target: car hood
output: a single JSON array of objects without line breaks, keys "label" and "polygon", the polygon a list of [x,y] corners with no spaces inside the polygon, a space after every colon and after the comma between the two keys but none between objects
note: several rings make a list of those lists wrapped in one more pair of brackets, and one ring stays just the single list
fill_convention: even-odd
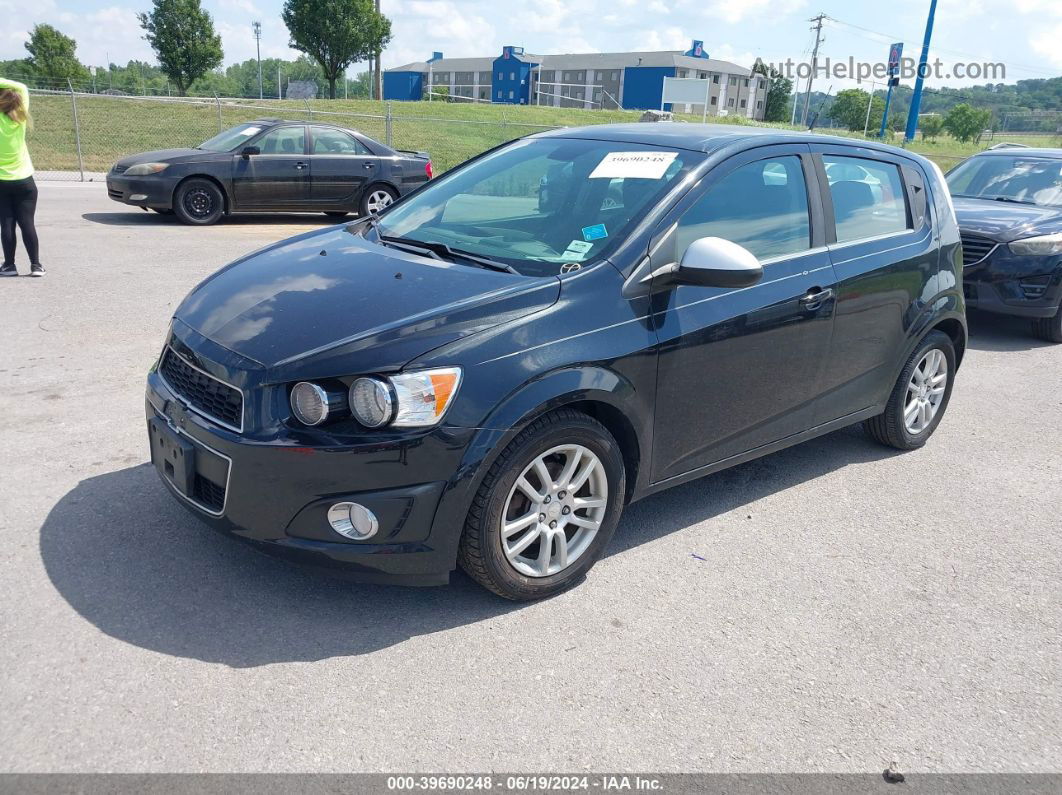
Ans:
[{"label": "car hood", "polygon": [[1013,203],[987,199],[957,197],[953,199],[957,220],[961,230],[988,236],[1000,242],[1006,242],[1025,237],[1062,231],[1062,209]]},{"label": "car hood", "polygon": [[137,164],[155,162],[177,163],[215,158],[219,153],[196,149],[186,148],[158,150],[140,153],[123,158],[117,161],[116,165],[124,169]]},{"label": "car hood", "polygon": [[312,370],[312,377],[328,377],[360,372],[395,370],[431,349],[553,305],[559,296],[560,279],[522,276],[426,258],[369,242],[344,225],[311,232],[266,248],[229,265],[196,287],[177,309],[174,317],[209,339],[272,370],[278,381]]}]

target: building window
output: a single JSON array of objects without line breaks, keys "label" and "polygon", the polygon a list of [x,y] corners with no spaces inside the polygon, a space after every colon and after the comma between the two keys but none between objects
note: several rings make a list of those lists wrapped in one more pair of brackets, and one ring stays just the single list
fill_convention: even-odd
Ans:
[{"label": "building window", "polygon": [[710,104],[715,107],[718,103],[718,97],[712,95]]},{"label": "building window", "polygon": [[503,96],[502,92],[503,91],[499,90],[497,92],[497,99],[501,100]]},{"label": "building window", "polygon": [[712,76],[712,80],[713,84],[718,85],[720,81],[720,76],[717,74]]},{"label": "building window", "polygon": [[509,92],[509,99],[513,99],[514,97],[514,92],[515,91],[511,90]]},{"label": "building window", "polygon": [[749,81],[748,79],[744,79],[744,83],[743,84],[746,89],[749,85]]},{"label": "building window", "polygon": [[479,92],[479,99],[487,99],[487,90],[485,89],[480,89]]},{"label": "building window", "polygon": [[708,75],[707,72],[698,72],[698,79],[703,79],[701,80],[707,79]]},{"label": "building window", "polygon": [[597,73],[596,71],[595,77],[596,81],[600,82],[604,80],[603,72],[598,71]]},{"label": "building window", "polygon": [[510,72],[510,78],[509,76],[510,81],[515,81],[516,77],[516,76],[515,72]]},{"label": "building window", "polygon": [[735,103],[735,98],[732,97],[728,99],[728,107],[734,107]]},{"label": "building window", "polygon": [[729,80],[729,86],[736,87],[737,83],[737,78],[735,77],[730,77]]},{"label": "building window", "polygon": [[619,80],[619,71],[614,71],[612,72],[611,73],[611,78],[614,82]]},{"label": "building window", "polygon": [[498,77],[499,82],[500,81],[504,80],[504,74],[501,72],[499,72],[497,77]]},{"label": "building window", "polygon": [[762,99],[761,101],[757,101],[756,107],[758,111],[759,110],[762,109],[763,104]]},{"label": "building window", "polygon": [[747,100],[743,99],[740,102],[740,107],[744,109],[745,108],[747,107]]}]

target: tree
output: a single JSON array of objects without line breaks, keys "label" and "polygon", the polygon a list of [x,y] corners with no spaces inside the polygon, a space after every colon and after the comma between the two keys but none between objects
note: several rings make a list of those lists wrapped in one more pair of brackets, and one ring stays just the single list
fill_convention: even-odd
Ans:
[{"label": "tree", "polygon": [[153,0],[153,9],[149,14],[141,13],[137,15],[142,27],[146,32],[145,38],[154,49],[163,72],[172,80],[181,96],[185,95],[189,86],[208,72],[222,66],[223,54],[220,36],[215,32],[211,15],[203,10],[199,0]]},{"label": "tree", "polygon": [[312,57],[318,63],[329,86],[329,97],[334,99],[336,95],[336,82],[350,64],[366,60],[384,48],[391,38],[390,21],[375,9],[372,0],[285,0],[282,17],[290,33],[290,46]]},{"label": "tree", "polygon": [[46,24],[38,24],[34,26],[29,42],[24,43],[29,55],[28,61],[37,76],[53,80],[84,79],[88,74],[88,70],[76,58],[76,41],[65,35],[55,28]]},{"label": "tree", "polygon": [[960,103],[952,108],[943,119],[943,127],[955,138],[961,142],[980,139],[982,133],[991,121],[992,114],[990,109],[976,109],[966,103]]},{"label": "tree", "polygon": [[893,132],[905,132],[908,119],[908,113],[899,110],[898,112],[891,114],[888,120],[888,128]]},{"label": "tree", "polygon": [[757,60],[752,71],[763,76],[767,82],[767,92],[764,109],[764,121],[773,122],[788,121],[791,107],[788,103],[793,87],[793,80],[784,77],[782,73],[775,68]]},{"label": "tree", "polygon": [[936,138],[943,132],[944,126],[944,119],[939,115],[935,114],[919,116],[919,128],[922,133],[923,140],[932,140]]},{"label": "tree", "polygon": [[848,89],[839,92],[827,113],[828,117],[846,127],[851,131],[862,131],[867,124],[867,117],[868,101],[870,104],[869,129],[879,129],[884,110],[884,100],[876,95],[872,98],[867,92],[860,89]]}]

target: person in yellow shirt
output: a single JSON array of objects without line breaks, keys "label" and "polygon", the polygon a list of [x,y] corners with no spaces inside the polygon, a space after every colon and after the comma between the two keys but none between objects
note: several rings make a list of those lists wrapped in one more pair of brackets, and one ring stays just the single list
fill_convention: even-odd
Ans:
[{"label": "person in yellow shirt", "polygon": [[18,276],[14,258],[17,244],[16,227],[21,230],[22,240],[30,259],[32,276],[41,277],[46,273],[39,260],[39,246],[34,220],[38,191],[33,177],[34,171],[26,143],[26,132],[29,125],[29,94],[25,85],[16,81],[0,78],[0,238],[2,238],[3,262],[0,266],[0,277]]}]

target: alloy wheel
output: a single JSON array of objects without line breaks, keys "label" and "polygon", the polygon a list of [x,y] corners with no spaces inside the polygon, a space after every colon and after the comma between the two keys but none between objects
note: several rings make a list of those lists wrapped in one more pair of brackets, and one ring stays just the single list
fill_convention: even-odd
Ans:
[{"label": "alloy wheel", "polygon": [[512,567],[525,576],[539,578],[558,574],[574,564],[591,545],[604,519],[608,502],[608,480],[602,461],[589,449],[581,445],[569,444],[554,447],[538,456],[522,471],[508,495],[501,521],[501,542],[505,556]]},{"label": "alloy wheel", "polygon": [[912,436],[921,433],[932,423],[939,410],[947,387],[948,365],[944,352],[937,348],[931,348],[922,358],[914,369],[908,384],[903,418],[906,429]]},{"label": "alloy wheel", "polygon": [[370,213],[376,214],[391,204],[394,200],[391,194],[385,190],[379,189],[371,192],[368,197],[366,202],[366,206]]}]

